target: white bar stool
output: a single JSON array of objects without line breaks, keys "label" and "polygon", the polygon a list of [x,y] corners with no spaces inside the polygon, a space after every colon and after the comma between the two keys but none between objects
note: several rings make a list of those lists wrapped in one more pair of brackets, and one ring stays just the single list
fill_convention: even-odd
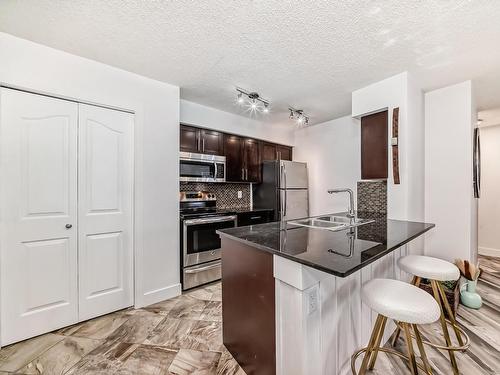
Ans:
[{"label": "white bar stool", "polygon": [[[446,344],[445,346],[435,343],[423,342],[428,345],[440,349],[448,351],[454,374],[459,374],[458,367],[454,352],[467,350],[470,344],[469,336],[458,326],[440,281],[455,281],[459,279],[460,275],[459,269],[453,264],[447,261],[437,258],[427,256],[413,255],[409,255],[398,259],[398,264],[401,270],[413,275],[412,284],[418,287],[423,278],[430,280],[434,297],[438,304],[440,309],[440,320]],[[451,325],[455,333],[459,347],[452,344],[448,329],[447,324]],[[400,328],[398,327],[393,337],[392,345],[395,346],[400,333]],[[446,319],[444,313],[446,311],[450,320]]]},{"label": "white bar stool", "polygon": [[[356,375],[356,360],[361,354],[365,353],[358,375],[364,375],[367,370],[373,370],[379,351],[395,355],[408,361],[413,375],[417,375],[419,368],[427,374],[432,375],[432,370],[427,359],[421,336],[417,324],[431,324],[438,320],[440,315],[440,308],[434,298],[426,292],[410,284],[401,281],[389,279],[373,279],[365,284],[362,289],[362,301],[378,314],[368,346],[357,351],[351,358],[351,372]],[[407,356],[393,349],[384,347],[382,341],[387,318],[395,320],[405,333],[407,346]],[[423,364],[417,363],[413,346],[411,328],[413,330]]]}]

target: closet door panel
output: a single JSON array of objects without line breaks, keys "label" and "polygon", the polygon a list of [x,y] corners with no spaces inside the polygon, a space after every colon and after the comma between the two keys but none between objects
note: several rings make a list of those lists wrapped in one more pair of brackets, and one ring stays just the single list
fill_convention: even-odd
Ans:
[{"label": "closet door panel", "polygon": [[77,129],[78,107],[76,103],[10,89],[2,88],[0,92],[1,112],[0,118],[1,178],[1,234],[0,238],[1,258],[1,344],[5,345],[75,323],[77,319],[77,239],[76,230],[77,208]]},{"label": "closet door panel", "polygon": [[79,279],[80,304],[79,319],[84,320],[133,305],[133,243],[132,239],[133,167],[132,136],[134,119],[132,114],[88,105],[81,104],[79,112]]}]

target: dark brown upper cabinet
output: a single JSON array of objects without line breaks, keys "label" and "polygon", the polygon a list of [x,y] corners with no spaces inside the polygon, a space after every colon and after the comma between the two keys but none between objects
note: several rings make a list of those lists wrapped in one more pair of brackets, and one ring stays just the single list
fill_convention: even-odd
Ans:
[{"label": "dark brown upper cabinet", "polygon": [[260,145],[258,140],[252,139],[244,139],[244,148],[243,150],[244,154],[243,158],[245,165],[245,181],[252,182],[261,182],[261,164]]},{"label": "dark brown upper cabinet", "polygon": [[223,134],[219,132],[215,131],[202,129],[200,133],[201,137],[201,152],[206,154],[223,155]]},{"label": "dark brown upper cabinet", "polygon": [[271,143],[266,142],[262,142],[262,150],[261,148],[262,161],[275,160],[292,160],[292,148],[288,146],[279,145]]},{"label": "dark brown upper cabinet", "polygon": [[226,134],[224,137],[224,153],[226,157],[226,181],[231,182],[260,182],[260,161],[261,163],[259,141],[249,138],[245,138]]},{"label": "dark brown upper cabinet", "polygon": [[180,125],[180,151],[210,154],[219,155],[223,155],[223,133],[211,130],[197,128],[185,125]]},{"label": "dark brown upper cabinet", "polygon": [[385,111],[365,116],[361,118],[361,175],[362,179],[386,179],[388,176],[388,112]]},{"label": "dark brown upper cabinet", "polygon": [[226,134],[224,137],[224,154],[226,157],[226,181],[231,182],[239,182],[244,181],[244,177],[243,156],[243,141],[241,137]]},{"label": "dark brown upper cabinet", "polygon": [[279,160],[285,160],[292,161],[292,148],[287,146],[277,145],[277,149],[278,157]]},{"label": "dark brown upper cabinet", "polygon": [[180,127],[180,151],[189,152],[195,152],[195,153],[199,151],[199,137],[200,129],[188,126],[182,125]]}]

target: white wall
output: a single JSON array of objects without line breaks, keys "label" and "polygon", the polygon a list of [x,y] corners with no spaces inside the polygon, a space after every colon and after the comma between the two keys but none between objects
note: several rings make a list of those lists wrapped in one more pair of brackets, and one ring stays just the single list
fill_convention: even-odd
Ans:
[{"label": "white wall", "polygon": [[346,210],[348,206],[348,196],[343,194],[329,195],[326,190],[333,188],[346,187],[353,189],[356,193],[356,184],[360,177],[361,168],[360,163],[360,121],[347,116],[341,118],[295,131],[294,160],[307,162],[309,175],[310,211],[311,215],[318,215]]},{"label": "white wall", "polygon": [[5,34],[0,32],[0,51],[4,51],[0,60],[0,84],[78,100],[135,111],[135,196],[136,306],[141,306],[165,299],[180,293],[179,274],[178,186],[179,88],[130,73]]},{"label": "white wall", "polygon": [[481,127],[480,131],[481,139],[481,195],[479,201],[479,253],[487,255],[500,256],[500,125],[493,126]]},{"label": "white wall", "polygon": [[[424,137],[423,108],[423,94],[418,84],[410,73],[404,72],[355,91],[352,94],[352,116],[357,118],[388,109],[388,134],[389,140],[388,161],[388,181],[387,185],[388,203],[388,216],[393,219],[410,220],[424,220]],[[392,112],[395,107],[399,107],[399,164],[400,184],[396,185],[393,182],[392,153],[390,140],[392,136]]]},{"label": "white wall", "polygon": [[471,260],[475,259],[477,251],[475,216],[477,211],[476,201],[473,197],[472,172],[472,148],[474,121],[476,114],[473,105],[472,86],[470,80],[462,83],[425,93],[425,220],[436,224],[436,228],[427,234],[425,240],[425,251],[427,255],[436,256],[452,261],[456,258]]},{"label": "white wall", "polygon": [[294,135],[294,126],[292,125],[266,123],[249,117],[241,116],[209,107],[185,100],[180,100],[180,122],[188,124],[213,129],[235,134],[256,138],[287,145],[293,145]]}]

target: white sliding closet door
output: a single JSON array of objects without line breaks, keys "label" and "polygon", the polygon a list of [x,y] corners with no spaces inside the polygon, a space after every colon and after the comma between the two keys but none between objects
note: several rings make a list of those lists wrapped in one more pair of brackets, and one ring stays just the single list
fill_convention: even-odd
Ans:
[{"label": "white sliding closet door", "polygon": [[133,218],[132,214],[133,196],[133,166],[132,135],[134,118],[132,114],[93,106],[79,104],[79,237],[78,241],[79,267],[79,319],[84,320],[133,305],[133,243],[132,238]]},{"label": "white sliding closet door", "polygon": [[4,345],[75,323],[77,319],[77,234],[76,229],[77,207],[77,137],[78,103],[8,89],[0,88],[0,113],[1,221],[0,245],[1,251],[1,344]]}]

